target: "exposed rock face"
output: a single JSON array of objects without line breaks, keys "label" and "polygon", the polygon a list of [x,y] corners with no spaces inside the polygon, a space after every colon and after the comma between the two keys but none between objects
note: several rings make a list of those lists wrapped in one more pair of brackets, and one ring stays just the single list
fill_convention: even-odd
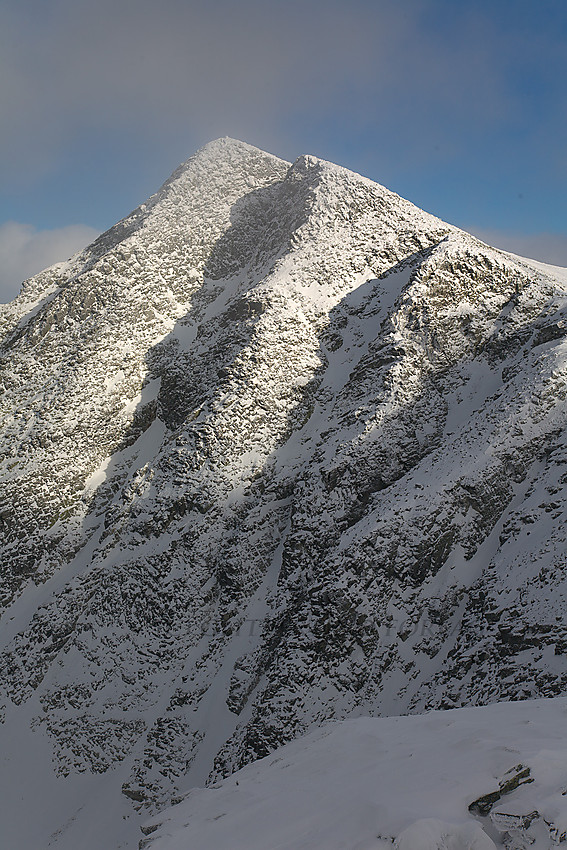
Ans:
[{"label": "exposed rock face", "polygon": [[48,735],[58,775],[112,768],[134,804],[162,803],[209,774],[228,772],[326,719],[358,713],[389,714],[566,692],[566,584],[567,370],[565,273],[495,251],[362,177],[309,156],[291,165],[239,142],[224,139],[208,145],[177,170],[157,194],[83,253],[27,282],[19,298],[0,315],[2,331],[2,597],[3,607],[1,684],[11,719],[24,704],[38,735]]}]

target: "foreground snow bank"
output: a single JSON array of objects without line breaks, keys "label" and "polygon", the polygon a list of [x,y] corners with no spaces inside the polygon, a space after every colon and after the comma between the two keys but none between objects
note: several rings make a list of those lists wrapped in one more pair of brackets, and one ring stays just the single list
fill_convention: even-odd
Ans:
[{"label": "foreground snow bank", "polygon": [[503,845],[509,848],[550,848],[567,840],[567,698],[509,703],[402,717],[356,719],[334,723],[289,744],[209,789],[193,789],[183,801],[143,828],[147,836],[140,846],[158,850],[352,850],[381,850],[392,846],[400,850],[486,850]]}]

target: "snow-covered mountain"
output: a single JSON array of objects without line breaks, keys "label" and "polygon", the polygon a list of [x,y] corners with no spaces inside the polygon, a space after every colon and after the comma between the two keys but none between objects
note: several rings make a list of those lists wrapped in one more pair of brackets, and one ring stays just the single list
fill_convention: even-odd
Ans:
[{"label": "snow-covered mountain", "polygon": [[[378,184],[310,156],[291,164],[239,142],[223,139],[209,144],[178,169],[156,195],[71,260],[30,279],[12,304],[0,308],[1,347],[2,615],[0,626],[3,783],[0,817],[15,847],[135,847],[136,820],[177,798],[210,775],[219,778],[330,719],[403,713],[561,694],[567,686],[566,570],[567,396],[567,272],[500,252],[413,206]],[[88,823],[108,832],[85,844]],[[44,803],[33,819],[23,816],[40,796]]]}]

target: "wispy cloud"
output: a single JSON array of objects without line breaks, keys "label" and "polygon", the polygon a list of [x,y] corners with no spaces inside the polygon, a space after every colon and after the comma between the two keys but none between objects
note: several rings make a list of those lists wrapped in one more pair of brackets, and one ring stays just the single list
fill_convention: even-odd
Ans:
[{"label": "wispy cloud", "polygon": [[464,228],[489,245],[518,255],[553,265],[567,267],[567,234],[547,233],[525,234],[517,233],[510,231],[473,227]]},{"label": "wispy cloud", "polygon": [[5,119],[0,144],[0,169],[4,161],[23,178],[48,167],[74,139],[89,133],[126,132],[152,138],[158,144],[170,134],[181,133],[198,143],[222,134],[236,135],[276,152],[292,138],[295,151],[298,127],[333,119],[356,132],[370,123],[376,140],[399,136],[398,146],[418,154],[426,137],[449,136],[450,128],[494,126],[507,119],[516,107],[505,72],[511,55],[525,54],[525,44],[511,34],[504,45],[482,15],[464,11],[439,13],[439,2],[378,0],[354,0],[348,5],[338,0],[275,0],[271,2],[220,0],[119,0],[53,0],[48,4],[32,0],[24,9],[10,0],[0,10],[0,98]]},{"label": "wispy cloud", "polygon": [[92,228],[81,224],[50,230],[36,231],[31,225],[14,222],[8,222],[0,226],[0,303],[5,303],[13,299],[17,294],[21,284],[24,280],[56,262],[65,260],[94,240],[100,234]]}]

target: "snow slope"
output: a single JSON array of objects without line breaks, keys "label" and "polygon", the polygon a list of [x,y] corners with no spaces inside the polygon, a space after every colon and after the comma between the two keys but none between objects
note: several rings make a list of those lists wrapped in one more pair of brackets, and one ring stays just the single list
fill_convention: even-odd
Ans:
[{"label": "snow slope", "polygon": [[149,838],[139,846],[155,850],[313,850],[489,850],[496,847],[548,849],[564,843],[567,830],[567,699],[556,698],[429,713],[419,716],[355,719],[332,723],[285,746],[208,789],[192,789],[182,802],[143,827]]},{"label": "snow slope", "polygon": [[[194,787],[231,772],[329,720],[358,715],[387,715],[562,694],[567,683],[566,572],[567,298],[565,272],[494,250],[361,176],[307,155],[290,164],[240,142],[221,138],[184,163],[154,196],[75,258],[27,281],[18,300],[1,309],[0,529],[1,537],[0,702],[4,829],[16,845],[74,850],[88,843],[103,810],[106,830],[129,850],[137,844],[138,822]],[[35,778],[23,788],[11,781],[17,762]],[[40,789],[48,807],[34,808]]]}]

